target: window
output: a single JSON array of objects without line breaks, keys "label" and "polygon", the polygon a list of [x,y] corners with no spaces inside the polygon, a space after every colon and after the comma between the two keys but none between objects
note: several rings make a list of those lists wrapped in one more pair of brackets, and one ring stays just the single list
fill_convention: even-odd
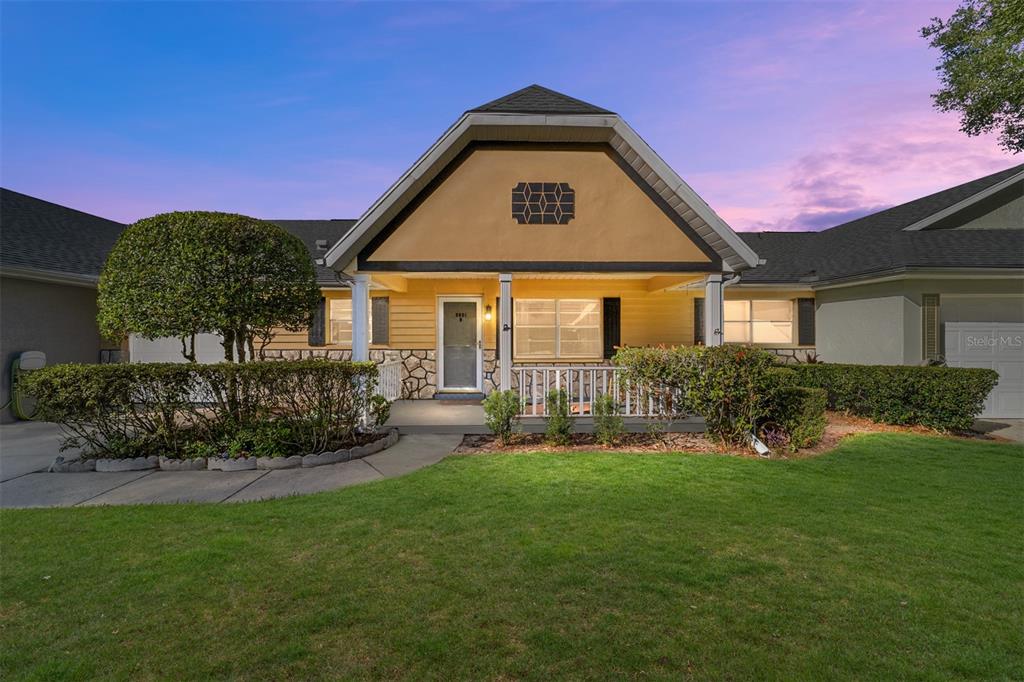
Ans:
[{"label": "window", "polygon": [[[330,299],[330,343],[335,344],[352,346],[352,299]],[[368,329],[373,329],[372,312],[372,304],[368,312]]]},{"label": "window", "polygon": [[784,344],[793,344],[793,321],[794,317],[793,302],[788,300],[755,300],[751,301],[727,300],[724,304],[724,340],[729,343]]},{"label": "window", "polygon": [[543,360],[562,358],[597,358],[602,356],[601,303],[600,299],[516,299],[514,318],[514,353],[516,357]]}]

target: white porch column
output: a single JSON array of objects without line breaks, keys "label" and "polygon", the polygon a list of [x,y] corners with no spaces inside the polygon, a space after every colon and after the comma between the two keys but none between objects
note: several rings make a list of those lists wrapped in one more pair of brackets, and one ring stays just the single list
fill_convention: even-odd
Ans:
[{"label": "white porch column", "polygon": [[499,364],[499,390],[508,390],[512,388],[511,374],[512,358],[512,313],[511,286],[512,274],[504,273],[499,275],[500,298],[499,303],[499,319],[501,328],[496,330],[499,335],[499,347],[500,355],[497,359]]},{"label": "white porch column", "polygon": [[723,344],[724,334],[724,298],[723,275],[717,273],[708,275],[705,280],[704,317],[704,332],[705,346],[718,346]]},{"label": "white porch column", "polygon": [[357,361],[365,361],[369,359],[369,292],[370,276],[366,274],[356,274],[353,279],[352,288],[352,360]]}]

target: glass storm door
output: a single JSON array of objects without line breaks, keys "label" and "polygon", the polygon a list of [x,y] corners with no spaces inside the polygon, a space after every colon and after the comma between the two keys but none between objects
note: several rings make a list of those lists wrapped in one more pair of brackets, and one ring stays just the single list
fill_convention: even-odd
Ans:
[{"label": "glass storm door", "polygon": [[479,300],[467,298],[456,298],[440,300],[441,378],[441,390],[480,391],[480,351]]}]

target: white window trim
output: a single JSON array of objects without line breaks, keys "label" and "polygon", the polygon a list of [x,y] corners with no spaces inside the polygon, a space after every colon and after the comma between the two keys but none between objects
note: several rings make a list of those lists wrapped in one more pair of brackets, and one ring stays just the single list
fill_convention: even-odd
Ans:
[{"label": "white window trim", "polygon": [[[603,358],[603,308],[600,298],[593,299],[589,298],[516,298],[514,304],[533,302],[554,302],[555,306],[555,356],[547,356],[525,355],[519,352],[519,342],[521,335],[517,332],[521,328],[517,315],[513,314],[513,359],[534,362],[556,362],[563,359],[588,360]],[[598,348],[594,354],[562,354],[561,342],[562,313],[561,302],[571,302],[592,303],[596,304],[598,320],[596,327],[598,331]],[[525,328],[531,328],[536,325],[531,325]]]},{"label": "white window trim", "polygon": [[[745,343],[756,346],[774,347],[778,346],[785,347],[797,345],[797,330],[798,318],[797,301],[793,299],[785,299],[781,298],[771,299],[727,299],[729,303],[741,302],[747,304],[747,313],[748,319],[744,320],[729,319],[723,314],[723,339],[725,343]],[[785,342],[760,342],[754,340],[754,322],[787,322],[787,320],[755,320],[754,315],[753,304],[760,301],[779,302],[785,302],[789,304],[791,313],[790,326],[790,340]],[[746,324],[750,341],[744,342],[732,341],[725,337],[725,329],[727,324]]]},{"label": "white window trim", "polygon": [[[349,349],[352,347],[352,340],[346,341],[336,341],[334,337],[333,324],[334,319],[333,308],[335,302],[344,302],[349,304],[349,322],[351,327],[352,321],[352,298],[332,298],[327,300],[327,308],[326,312],[327,320],[327,345],[337,346]],[[372,297],[368,307],[368,329],[372,335],[373,324]]]}]

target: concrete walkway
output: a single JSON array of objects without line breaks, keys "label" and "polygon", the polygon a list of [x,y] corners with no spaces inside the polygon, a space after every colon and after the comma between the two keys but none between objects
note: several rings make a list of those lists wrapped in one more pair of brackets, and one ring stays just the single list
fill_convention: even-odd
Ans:
[{"label": "concrete walkway", "polygon": [[59,433],[50,425],[25,424],[24,435],[9,439],[0,430],[0,507],[57,507],[189,502],[242,502],[325,491],[365,482],[403,475],[441,460],[461,442],[461,435],[418,434],[402,436],[398,445],[360,460],[308,469],[269,471],[218,472],[204,471],[185,472],[149,471],[117,473],[80,473],[72,474],[30,473],[43,471],[53,461]]}]

